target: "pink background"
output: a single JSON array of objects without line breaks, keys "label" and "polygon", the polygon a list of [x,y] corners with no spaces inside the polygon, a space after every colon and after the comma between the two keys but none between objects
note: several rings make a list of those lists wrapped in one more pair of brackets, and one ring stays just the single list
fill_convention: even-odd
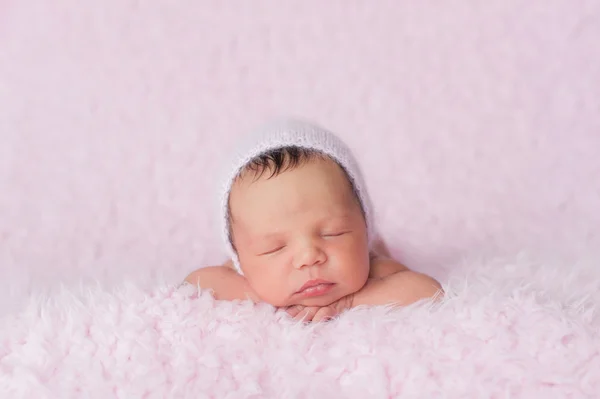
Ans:
[{"label": "pink background", "polygon": [[14,309],[25,295],[47,286],[92,278],[108,282],[160,275],[176,282],[192,269],[223,260],[219,237],[213,231],[211,183],[222,154],[235,139],[268,118],[281,115],[296,115],[313,119],[344,136],[362,164],[375,205],[380,229],[396,254],[411,267],[439,273],[469,255],[513,254],[521,250],[571,260],[600,251],[600,10],[598,1],[424,1],[206,1],[110,0],[91,2],[68,0],[0,1],[0,283],[3,294],[0,310]]}]

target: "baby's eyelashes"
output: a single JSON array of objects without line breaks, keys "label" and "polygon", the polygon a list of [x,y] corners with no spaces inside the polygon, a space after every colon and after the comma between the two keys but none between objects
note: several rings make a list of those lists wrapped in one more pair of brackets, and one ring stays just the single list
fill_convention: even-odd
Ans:
[{"label": "baby's eyelashes", "polygon": [[348,231],[342,231],[338,232],[329,232],[321,235],[326,238],[337,237],[344,235],[350,232]]},{"label": "baby's eyelashes", "polygon": [[258,256],[268,255],[276,253],[280,251],[285,248],[285,245],[281,245],[281,246],[274,247],[274,248],[258,254],[260,255]]},{"label": "baby's eyelashes", "polygon": [[[281,251],[287,247],[287,244],[282,244],[278,245],[273,245],[265,250],[258,252],[257,256],[263,256],[275,254]],[[326,238],[333,238],[343,236],[352,232],[348,230],[334,230],[332,231],[327,231],[321,234],[321,237]]]}]

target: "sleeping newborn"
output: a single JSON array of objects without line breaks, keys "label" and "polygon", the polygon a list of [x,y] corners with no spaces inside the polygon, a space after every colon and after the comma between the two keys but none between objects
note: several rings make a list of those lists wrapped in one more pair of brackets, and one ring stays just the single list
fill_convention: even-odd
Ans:
[{"label": "sleeping newborn", "polygon": [[279,122],[264,129],[233,153],[233,161],[221,187],[219,210],[222,215],[222,234],[231,259],[223,265],[199,269],[188,276],[185,281],[211,291],[216,298],[225,300],[244,299],[266,302],[276,307],[286,309],[291,316],[308,321],[319,321],[332,318],[346,309],[362,305],[406,305],[422,299],[436,296],[441,290],[439,283],[430,277],[410,270],[390,257],[381,240],[376,239],[368,195],[359,169],[350,151],[338,137],[322,128],[303,121],[292,120]]}]

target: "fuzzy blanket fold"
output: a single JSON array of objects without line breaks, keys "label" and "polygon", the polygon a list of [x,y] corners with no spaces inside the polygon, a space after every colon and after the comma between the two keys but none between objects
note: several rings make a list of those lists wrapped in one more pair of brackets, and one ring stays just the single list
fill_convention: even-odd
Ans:
[{"label": "fuzzy blanket fold", "polygon": [[597,397],[600,393],[600,319],[596,313],[600,297],[600,277],[593,267],[538,265],[523,259],[509,261],[468,262],[470,267],[458,268],[446,283],[447,297],[439,306],[423,303],[398,310],[379,308],[354,310],[329,323],[308,326],[295,323],[269,306],[214,301],[207,293],[196,294],[191,287],[177,288],[162,284],[148,292],[126,282],[118,290],[89,289],[78,292],[66,289],[48,298],[32,298],[23,313],[2,320],[0,339],[0,398],[203,398],[319,398],[323,397],[366,398],[404,397],[413,398]]}]

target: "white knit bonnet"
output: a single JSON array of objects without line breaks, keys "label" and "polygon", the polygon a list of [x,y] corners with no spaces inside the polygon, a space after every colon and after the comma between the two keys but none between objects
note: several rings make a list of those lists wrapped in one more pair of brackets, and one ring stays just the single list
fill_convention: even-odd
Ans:
[{"label": "white knit bonnet", "polygon": [[375,233],[370,199],[367,193],[365,184],[356,160],[350,150],[343,141],[334,134],[321,127],[305,121],[296,119],[287,119],[273,122],[263,127],[253,134],[244,137],[232,153],[219,185],[218,207],[221,215],[220,222],[220,230],[228,252],[238,273],[242,274],[237,254],[230,241],[229,210],[229,195],[234,181],[244,169],[254,158],[267,152],[279,148],[293,146],[318,151],[330,157],[343,167],[350,178],[354,189],[358,195],[365,215],[369,245],[371,246]]}]

